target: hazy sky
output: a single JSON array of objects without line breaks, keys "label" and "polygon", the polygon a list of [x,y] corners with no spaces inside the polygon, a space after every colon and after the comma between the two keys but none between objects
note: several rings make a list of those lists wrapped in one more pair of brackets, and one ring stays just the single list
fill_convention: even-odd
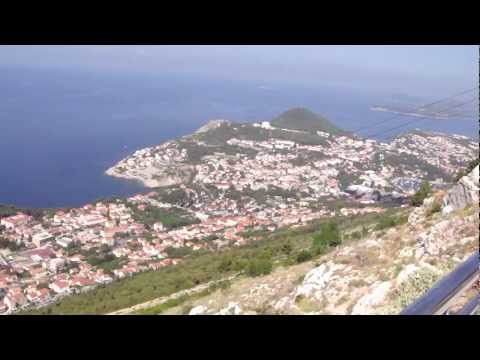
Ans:
[{"label": "hazy sky", "polygon": [[172,73],[177,73],[235,80],[253,80],[267,84],[275,81],[288,82],[308,85],[329,84],[340,84],[359,89],[387,92],[402,92],[415,95],[430,95],[435,96],[449,94],[473,87],[478,86],[478,46],[285,46],[134,46],[0,46],[0,65],[16,65],[32,67],[55,67],[72,69],[83,69],[116,72],[140,72],[149,75]]}]

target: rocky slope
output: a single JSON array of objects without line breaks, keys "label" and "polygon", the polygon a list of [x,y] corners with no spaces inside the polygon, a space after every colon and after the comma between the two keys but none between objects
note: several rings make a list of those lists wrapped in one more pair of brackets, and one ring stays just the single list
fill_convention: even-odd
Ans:
[{"label": "rocky slope", "polygon": [[[259,278],[245,278],[233,283],[230,288],[192,302],[190,314],[396,314],[417,298],[443,276],[479,249],[478,169],[478,165],[472,172],[446,193],[440,192],[424,201],[424,205],[411,212],[407,223],[384,231],[375,231],[359,242],[343,245],[332,252],[314,261],[276,270],[272,274]],[[168,313],[178,313],[181,309],[171,309]]]},{"label": "rocky slope", "polygon": [[448,193],[443,200],[442,213],[447,214],[457,209],[463,208],[469,204],[478,203],[479,166],[477,166],[469,175],[462,177],[459,181]]}]

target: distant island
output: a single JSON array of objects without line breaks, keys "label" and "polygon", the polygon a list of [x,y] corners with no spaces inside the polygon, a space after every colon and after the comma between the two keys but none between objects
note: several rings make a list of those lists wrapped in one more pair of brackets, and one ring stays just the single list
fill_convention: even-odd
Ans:
[{"label": "distant island", "polygon": [[446,120],[450,118],[447,114],[431,113],[433,112],[422,113],[420,110],[416,112],[409,111],[405,111],[388,108],[388,107],[375,106],[370,108],[373,111],[385,112],[390,113],[398,114],[408,116],[424,118],[429,118],[433,119]]}]

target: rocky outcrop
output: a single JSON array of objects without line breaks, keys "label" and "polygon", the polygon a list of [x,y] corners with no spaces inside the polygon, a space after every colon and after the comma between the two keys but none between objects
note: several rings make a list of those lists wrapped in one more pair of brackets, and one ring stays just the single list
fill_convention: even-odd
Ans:
[{"label": "rocky outcrop", "polygon": [[208,308],[202,305],[200,305],[195,307],[190,310],[189,315],[203,315],[207,312]]},{"label": "rocky outcrop", "polygon": [[470,204],[478,203],[479,197],[479,166],[477,166],[471,173],[461,178],[458,182],[453,188],[449,190],[443,201],[442,209],[442,213],[445,215],[455,210],[461,209],[465,207]]},{"label": "rocky outcrop", "polygon": [[360,298],[354,306],[352,310],[351,315],[366,315],[371,314],[374,310],[374,308],[378,306],[384,302],[392,286],[391,282],[387,281],[386,282],[376,283],[369,287],[367,294]]},{"label": "rocky outcrop", "polygon": [[442,215],[446,215],[452,212],[452,211],[462,209],[471,204],[478,204],[479,198],[479,167],[477,166],[471,173],[463,177],[443,196],[444,192],[440,192],[433,196],[425,199],[421,206],[414,209],[409,216],[408,221],[410,225],[414,226],[422,222],[439,202],[442,204],[441,207]]},{"label": "rocky outcrop", "polygon": [[240,307],[238,303],[232,302],[230,302],[227,307],[224,308],[215,314],[216,315],[239,315],[243,314],[242,308]]},{"label": "rocky outcrop", "polygon": [[144,187],[153,188],[171,186],[184,184],[190,182],[195,174],[195,170],[193,166],[181,164],[170,164],[167,166],[154,166],[141,169],[130,170],[119,172],[118,167],[114,167],[107,170],[105,174],[112,176],[129,180],[134,180],[142,183]]},{"label": "rocky outcrop", "polygon": [[306,275],[302,285],[297,288],[296,295],[297,296],[313,297],[320,300],[327,285],[332,281],[339,278],[338,270],[342,270],[346,267],[340,264],[336,264],[332,262],[328,262],[323,264],[316,268],[312,270]]},{"label": "rocky outcrop", "polygon": [[205,133],[211,130],[219,127],[223,125],[230,125],[231,123],[230,121],[224,120],[211,120],[205,125],[200,128],[195,132],[196,134]]}]

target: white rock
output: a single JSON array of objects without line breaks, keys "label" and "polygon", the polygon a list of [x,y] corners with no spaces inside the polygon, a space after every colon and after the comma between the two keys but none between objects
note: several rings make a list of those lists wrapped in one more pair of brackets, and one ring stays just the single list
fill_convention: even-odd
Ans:
[{"label": "white rock", "polygon": [[316,296],[327,286],[329,282],[339,277],[335,273],[339,270],[345,269],[345,265],[336,264],[332,262],[328,262],[323,264],[307,273],[303,282],[297,289],[296,296],[302,295],[307,297]]},{"label": "white rock", "polygon": [[372,313],[375,307],[379,305],[386,299],[387,295],[391,288],[392,284],[388,281],[379,284],[375,284],[370,287],[368,293],[359,299],[355,305],[352,310],[352,315],[367,315]]},{"label": "white rock", "polygon": [[443,199],[442,214],[446,215],[453,211],[457,209],[461,209],[470,204],[474,203],[478,203],[479,197],[479,165],[473,169],[471,173],[461,178],[456,185],[451,188]]},{"label": "white rock", "polygon": [[399,257],[410,257],[414,255],[414,250],[412,248],[406,247],[402,249],[399,254]]},{"label": "white rock", "polygon": [[273,307],[276,310],[283,310],[290,306],[292,302],[290,297],[287,296],[282,298],[275,303]]},{"label": "white rock", "polygon": [[230,302],[227,307],[219,311],[216,315],[238,315],[242,314],[242,310],[238,303]]},{"label": "white rock", "polygon": [[190,310],[189,315],[201,315],[205,314],[205,313],[208,309],[207,307],[200,305],[195,307]]},{"label": "white rock", "polygon": [[397,286],[403,283],[404,282],[413,274],[420,268],[414,264],[408,264],[399,274],[396,279],[396,284]]},{"label": "white rock", "polygon": [[380,246],[378,242],[379,241],[377,241],[373,239],[369,239],[367,240],[362,244],[367,248],[375,247],[379,247]]}]

